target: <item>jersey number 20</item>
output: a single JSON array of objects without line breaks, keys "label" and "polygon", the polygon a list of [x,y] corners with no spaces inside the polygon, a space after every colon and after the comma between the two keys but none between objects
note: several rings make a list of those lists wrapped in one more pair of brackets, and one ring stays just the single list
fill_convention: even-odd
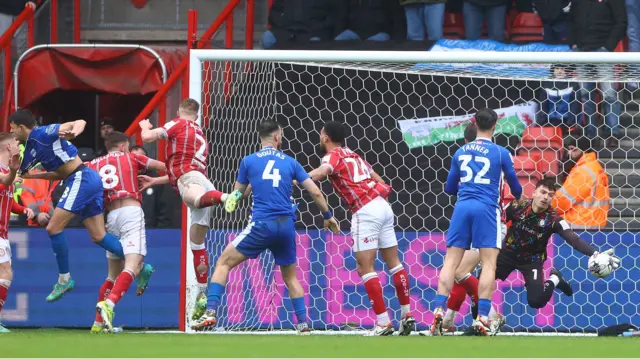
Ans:
[{"label": "jersey number 20", "polygon": [[[484,177],[489,170],[490,166],[490,162],[488,158],[480,156],[460,155],[458,158],[461,160],[460,169],[463,173],[464,171],[464,176],[460,178],[460,182],[464,183],[472,180],[473,177],[473,183],[480,184],[490,184],[490,179]],[[481,164],[482,168],[474,175],[473,170],[468,165],[472,159],[477,163]]]},{"label": "jersey number 20", "polygon": [[272,186],[275,187],[279,187],[279,183],[281,179],[279,169],[276,168],[274,169],[275,160],[269,160],[263,172],[262,177],[263,180],[272,180]]}]

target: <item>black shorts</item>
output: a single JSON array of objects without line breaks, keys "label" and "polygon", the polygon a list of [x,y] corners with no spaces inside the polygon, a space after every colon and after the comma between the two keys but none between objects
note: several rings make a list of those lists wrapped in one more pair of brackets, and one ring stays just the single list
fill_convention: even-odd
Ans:
[{"label": "black shorts", "polygon": [[524,276],[525,284],[527,287],[533,284],[537,284],[542,285],[544,280],[543,263],[519,263],[511,256],[501,251],[497,259],[497,263],[495,277],[503,281],[507,279],[510,274],[515,270],[518,270]]}]

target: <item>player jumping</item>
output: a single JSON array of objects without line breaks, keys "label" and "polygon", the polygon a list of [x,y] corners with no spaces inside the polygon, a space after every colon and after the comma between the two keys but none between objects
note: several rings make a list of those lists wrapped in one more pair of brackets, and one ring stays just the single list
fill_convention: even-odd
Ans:
[{"label": "player jumping", "polygon": [[[24,207],[15,202],[13,195],[14,195],[13,181],[19,166],[19,152],[18,143],[13,134],[7,133],[0,133],[0,172],[2,176],[0,187],[0,314],[5,303],[13,276],[11,265],[11,250],[10,243],[8,239],[8,232],[10,217],[11,213],[22,213],[26,215],[28,219],[32,219],[35,214],[32,210]],[[0,323],[0,333],[10,332]]]},{"label": "player jumping", "polygon": [[178,190],[183,201],[191,210],[190,244],[193,255],[194,265],[199,292],[192,318],[200,318],[206,309],[207,301],[206,293],[208,284],[209,260],[205,244],[205,238],[210,226],[211,211],[209,207],[224,202],[229,195],[216,190],[213,184],[206,176],[208,146],[202,130],[196,122],[198,116],[199,106],[198,102],[192,99],[184,99],[179,106],[177,118],[167,123],[161,128],[152,129],[152,125],[147,119],[140,122],[142,140],[147,143],[166,138],[166,147],[168,176],[154,178],[148,177],[140,177],[144,188],[154,185],[170,183]]},{"label": "player jumping", "polygon": [[63,230],[75,214],[81,216],[93,242],[124,259],[123,249],[119,239],[115,236],[106,232],[103,213],[103,193],[102,182],[97,172],[85,166],[77,155],[77,148],[69,142],[83,132],[86,122],[82,120],[38,127],[35,117],[28,110],[18,110],[9,116],[11,131],[19,142],[25,145],[24,156],[18,174],[24,174],[39,163],[48,171],[56,172],[60,178],[63,178],[65,189],[46,227],[55,254],[59,272],[58,281],[46,299],[49,303],[59,299],[65,294],[75,288],[75,281],[70,277],[68,244]]},{"label": "player jumping", "polygon": [[[531,200],[513,201],[506,209],[506,217],[509,227],[503,247],[497,259],[496,279],[506,280],[513,271],[517,270],[523,275],[527,294],[527,300],[530,307],[537,309],[544,307],[552,297],[554,289],[558,287],[566,296],[572,296],[573,290],[570,285],[563,277],[558,269],[553,268],[548,279],[544,281],[543,265],[547,257],[546,249],[549,239],[553,234],[557,234],[578,251],[587,256],[606,256],[614,269],[618,269],[620,260],[613,255],[613,248],[599,254],[593,247],[583,240],[570,228],[568,223],[550,206],[557,188],[554,180],[547,178],[538,181]],[[452,293],[450,301],[454,306],[464,301],[464,292]]]},{"label": "player jumping", "polygon": [[366,335],[383,336],[394,334],[394,327],[390,320],[384,300],[382,289],[378,276],[374,269],[375,260],[379,250],[391,273],[401,307],[401,320],[399,326],[399,335],[409,335],[415,328],[415,321],[410,311],[410,291],[409,278],[398,257],[397,240],[394,226],[395,216],[391,207],[386,199],[391,191],[391,187],[372,169],[371,165],[345,146],[345,131],[342,124],[334,121],[329,121],[324,124],[320,134],[320,146],[326,153],[322,160],[321,166],[309,173],[313,180],[320,181],[329,178],[335,190],[352,211],[351,236],[354,242],[353,249],[357,263],[357,270],[364,283],[368,295],[377,318],[376,326]]},{"label": "player jumping", "polygon": [[323,214],[325,229],[330,229],[336,234],[339,230],[339,226],[332,214],[321,191],[296,160],[279,151],[282,140],[282,130],[276,122],[268,120],[261,123],[258,130],[262,146],[261,150],[244,158],[241,162],[234,190],[224,206],[228,212],[233,212],[247,187],[251,184],[253,193],[253,210],[251,222],[225,249],[217,261],[212,278],[206,313],[193,324],[191,328],[197,330],[214,326],[217,321],[217,310],[220,304],[230,270],[243,262],[248,258],[256,258],[267,249],[273,254],[276,265],[280,266],[283,279],[288,290],[297,319],[296,329],[299,334],[308,334],[307,313],[304,298],[304,291],[297,278],[296,257],[295,207],[291,200],[293,180],[301,184],[312,196],[316,204]]},{"label": "player jumping", "polygon": [[459,265],[464,254],[472,246],[478,249],[484,269],[480,277],[479,287],[478,316],[472,325],[475,329],[486,336],[490,331],[490,324],[488,318],[494,286],[496,262],[502,242],[499,226],[501,214],[499,202],[501,182],[503,172],[514,196],[519,199],[523,189],[519,184],[510,153],[504,148],[491,142],[498,118],[494,110],[483,109],[476,114],[475,118],[478,129],[478,136],[476,140],[459,148],[453,157],[450,170],[445,187],[445,193],[458,196],[446,239],[447,250],[443,266],[439,276],[435,305],[434,318],[430,331],[435,335],[442,335],[443,310],[455,279],[455,270]]}]

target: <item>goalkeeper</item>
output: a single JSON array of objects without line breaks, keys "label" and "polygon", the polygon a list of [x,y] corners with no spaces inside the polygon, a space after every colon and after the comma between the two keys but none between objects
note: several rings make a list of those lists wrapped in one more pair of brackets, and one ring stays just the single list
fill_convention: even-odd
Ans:
[{"label": "goalkeeper", "polygon": [[[545,306],[551,298],[556,287],[568,296],[572,296],[573,290],[570,285],[562,276],[558,269],[553,268],[549,277],[544,281],[543,266],[544,262],[547,258],[546,248],[551,235],[557,234],[575,249],[587,256],[606,256],[615,271],[619,266],[619,259],[613,255],[613,249],[600,253],[582,239],[571,229],[566,221],[550,206],[556,190],[556,183],[551,179],[547,178],[538,181],[531,200],[512,201],[506,208],[506,217],[508,228],[502,249],[497,259],[496,278],[504,281],[516,268],[524,277],[528,304],[533,308],[539,309]],[[448,305],[448,309],[457,311],[464,300],[465,292],[452,292]]]}]

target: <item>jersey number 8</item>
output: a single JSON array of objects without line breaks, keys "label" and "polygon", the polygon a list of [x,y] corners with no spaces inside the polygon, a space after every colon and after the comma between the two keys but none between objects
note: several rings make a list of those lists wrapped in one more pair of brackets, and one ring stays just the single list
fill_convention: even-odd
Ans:
[{"label": "jersey number 8", "polygon": [[[460,155],[459,158],[461,162],[460,166],[460,170],[464,172],[464,176],[459,179],[461,183],[469,182],[473,177],[473,183],[480,184],[490,184],[490,179],[484,177],[489,170],[490,166],[490,161],[488,158],[480,156]],[[474,162],[478,163],[482,165],[482,167],[474,176],[472,168],[469,167],[469,163],[472,159],[473,158]]]},{"label": "jersey number 8", "polygon": [[117,175],[117,170],[115,166],[111,165],[106,165],[99,169],[99,174],[102,180],[103,188],[108,190],[116,187],[119,183],[119,179]]}]

